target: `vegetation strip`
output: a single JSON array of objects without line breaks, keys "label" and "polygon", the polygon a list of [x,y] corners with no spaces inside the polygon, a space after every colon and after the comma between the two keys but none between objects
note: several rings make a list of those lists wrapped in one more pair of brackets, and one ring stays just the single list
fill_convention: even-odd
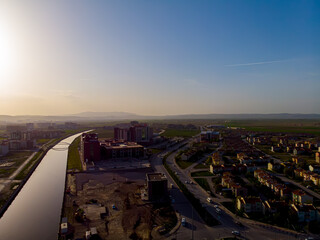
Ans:
[{"label": "vegetation strip", "polygon": [[199,199],[196,198],[187,188],[179,179],[170,168],[166,162],[167,157],[173,152],[171,152],[164,156],[163,160],[163,164],[170,175],[172,177],[183,193],[190,202],[194,208],[198,213],[205,223],[209,226],[214,226],[220,224],[219,221],[214,218],[202,205]]}]

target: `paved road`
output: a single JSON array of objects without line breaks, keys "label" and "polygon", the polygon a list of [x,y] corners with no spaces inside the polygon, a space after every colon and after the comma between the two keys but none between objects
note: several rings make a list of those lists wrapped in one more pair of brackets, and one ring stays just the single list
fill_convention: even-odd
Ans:
[{"label": "paved road", "polygon": [[[155,171],[167,174],[169,184],[173,184],[174,188],[170,190],[170,194],[174,200],[173,207],[180,213],[182,217],[186,218],[187,223],[187,227],[180,226],[179,230],[172,236],[168,239],[192,239],[192,225],[193,227],[193,239],[217,239],[224,237],[232,236],[231,231],[236,230],[241,232],[241,238],[246,239],[257,239],[261,240],[268,239],[304,239],[305,235],[300,235],[296,238],[295,233],[268,225],[241,218],[238,218],[222,206],[219,207],[225,211],[219,216],[215,211],[213,204],[208,203],[207,200],[208,195],[201,187],[196,184],[185,184],[188,188],[207,208],[209,212],[221,222],[221,225],[213,227],[208,227],[202,220],[196,212],[192,210],[192,206],[190,203],[179,189],[162,164],[162,160],[157,154],[151,161],[151,165]],[[179,169],[180,168],[174,164],[174,157],[176,152],[167,157],[167,162],[173,171],[177,172],[179,177],[182,182],[188,181],[188,182],[192,181],[190,176]],[[238,221],[242,223],[243,227],[238,226],[235,222]],[[166,152],[170,152],[178,146],[167,150]]]}]

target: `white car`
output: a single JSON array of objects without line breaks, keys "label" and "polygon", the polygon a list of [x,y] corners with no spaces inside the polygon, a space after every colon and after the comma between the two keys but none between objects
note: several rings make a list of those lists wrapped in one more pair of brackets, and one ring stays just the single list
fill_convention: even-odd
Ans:
[{"label": "white car", "polygon": [[240,235],[240,232],[238,231],[232,231],[232,234],[238,236]]}]

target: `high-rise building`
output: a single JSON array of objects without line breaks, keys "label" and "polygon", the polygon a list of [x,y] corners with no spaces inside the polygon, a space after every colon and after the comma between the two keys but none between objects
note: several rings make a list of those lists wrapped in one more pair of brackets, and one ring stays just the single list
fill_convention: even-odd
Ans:
[{"label": "high-rise building", "polygon": [[90,161],[99,161],[100,159],[100,143],[98,139],[98,135],[94,133],[83,133],[81,137],[81,151],[83,159],[83,161],[87,162]]},{"label": "high-rise building", "polygon": [[122,140],[132,142],[136,142],[143,145],[147,145],[151,143],[152,142],[153,134],[153,129],[146,124],[140,124],[137,122],[131,122],[131,126],[129,127],[122,128],[118,127],[114,128],[114,138],[117,140]]}]

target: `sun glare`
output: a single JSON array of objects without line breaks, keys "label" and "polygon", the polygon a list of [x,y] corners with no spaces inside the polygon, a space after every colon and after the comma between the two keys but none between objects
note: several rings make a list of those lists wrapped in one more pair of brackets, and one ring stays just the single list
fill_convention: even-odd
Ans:
[{"label": "sun glare", "polygon": [[9,77],[13,70],[15,61],[14,62],[15,56],[15,49],[14,45],[13,40],[9,33],[5,28],[0,25],[0,72],[1,82],[6,81],[5,79]]}]

